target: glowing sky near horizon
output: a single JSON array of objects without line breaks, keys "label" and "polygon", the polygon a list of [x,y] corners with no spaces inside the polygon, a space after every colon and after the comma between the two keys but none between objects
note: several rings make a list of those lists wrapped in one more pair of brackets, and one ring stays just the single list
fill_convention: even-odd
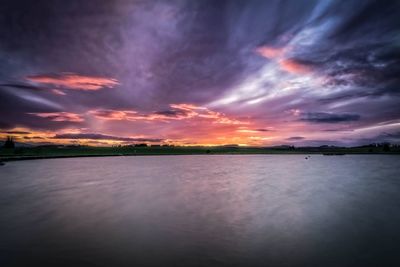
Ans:
[{"label": "glowing sky near horizon", "polygon": [[397,17],[400,10],[400,1],[130,1],[3,1],[0,16],[0,139],[12,134],[20,142],[43,144],[54,143],[101,145],[143,143],[167,143],[185,145],[213,145],[232,144],[266,146],[283,144],[298,145],[355,145],[386,141],[400,144],[400,22]]}]

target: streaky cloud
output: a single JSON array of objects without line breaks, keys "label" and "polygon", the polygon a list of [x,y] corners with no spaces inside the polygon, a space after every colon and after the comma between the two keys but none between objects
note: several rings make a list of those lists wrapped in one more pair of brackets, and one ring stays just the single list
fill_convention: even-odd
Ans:
[{"label": "streaky cloud", "polygon": [[116,79],[106,77],[88,76],[72,73],[61,73],[59,74],[51,74],[35,75],[27,76],[26,78],[28,81],[40,84],[51,85],[60,88],[75,90],[93,91],[98,90],[105,88],[112,88],[120,84]]},{"label": "streaky cloud", "polygon": [[315,123],[344,123],[349,122],[356,121],[360,120],[361,116],[357,114],[341,113],[337,113],[313,112],[308,112],[310,113],[306,113],[302,114],[302,118],[299,120]]},{"label": "streaky cloud", "polygon": [[51,138],[56,139],[79,139],[86,140],[84,139],[97,140],[111,140],[115,141],[134,142],[161,142],[165,139],[155,138],[146,138],[128,137],[124,137],[94,133],[78,133],[74,134],[57,134]]}]

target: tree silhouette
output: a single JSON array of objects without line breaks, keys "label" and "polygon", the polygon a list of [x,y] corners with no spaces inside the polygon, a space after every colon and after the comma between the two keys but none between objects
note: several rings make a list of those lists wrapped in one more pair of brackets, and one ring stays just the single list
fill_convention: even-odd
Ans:
[{"label": "tree silhouette", "polygon": [[15,144],[13,138],[10,136],[8,136],[3,146],[5,148],[14,148],[15,146]]},{"label": "tree silhouette", "polygon": [[390,143],[384,143],[383,146],[383,151],[385,152],[389,152],[390,150]]}]

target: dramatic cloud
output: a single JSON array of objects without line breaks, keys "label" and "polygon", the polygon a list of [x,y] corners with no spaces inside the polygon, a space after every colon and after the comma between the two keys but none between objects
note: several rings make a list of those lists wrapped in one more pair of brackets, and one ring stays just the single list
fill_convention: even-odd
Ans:
[{"label": "dramatic cloud", "polygon": [[80,139],[101,140],[111,140],[115,141],[134,142],[162,142],[163,140],[164,139],[143,138],[122,137],[108,135],[93,133],[80,133],[76,134],[58,134],[53,137],[55,139]]},{"label": "dramatic cloud", "polygon": [[10,134],[21,135],[30,134],[30,132],[24,131],[0,131],[0,133],[6,134]]},{"label": "dramatic cloud", "polygon": [[287,59],[279,62],[282,69],[289,72],[297,74],[305,74],[310,72],[311,70],[312,69],[308,66],[292,59]]},{"label": "dramatic cloud", "polygon": [[108,120],[141,121],[139,120],[148,121],[157,121],[168,122],[174,120],[201,119],[204,119],[208,120],[212,123],[241,125],[248,124],[248,121],[243,121],[228,117],[222,113],[213,111],[207,108],[193,105],[189,104],[171,104],[169,110],[157,111],[148,114],[140,113],[135,111],[119,110],[93,110],[88,112],[99,119]]},{"label": "dramatic cloud", "polygon": [[[55,1],[4,1],[1,6],[0,35],[0,128],[3,132],[23,129],[31,134],[12,134],[22,141],[65,142],[70,140],[50,138],[56,134],[79,133],[93,133],[110,136],[140,136],[163,139],[175,144],[234,144],[266,146],[284,144],[359,144],[377,138],[390,140],[381,133],[395,133],[400,131],[400,70],[399,21],[400,2],[395,0],[382,1],[366,0],[342,1],[211,1],[106,1]],[[101,145],[125,141],[87,139],[86,144]],[[289,138],[302,136],[304,140],[294,140]],[[2,139],[8,133],[0,133]]]},{"label": "dramatic cloud", "polygon": [[268,59],[280,58],[284,53],[285,52],[283,48],[270,47],[266,46],[261,46],[256,49],[256,52],[262,56]]},{"label": "dramatic cloud", "polygon": [[371,139],[372,142],[373,140],[375,144],[376,143],[386,142],[400,144],[400,132],[394,132],[390,133],[384,132]]},{"label": "dramatic cloud", "polygon": [[27,80],[33,82],[41,84],[50,85],[60,88],[76,90],[84,90],[88,91],[97,90],[104,88],[110,88],[114,87],[119,84],[117,80],[109,78],[103,77],[84,76],[76,74],[70,73],[61,73],[63,74],[42,75],[30,76],[26,77]]},{"label": "dramatic cloud", "polygon": [[307,113],[303,114],[304,117],[300,120],[316,123],[337,123],[346,122],[357,121],[360,119],[360,115],[354,114],[338,114],[328,113],[319,112],[315,113]]},{"label": "dramatic cloud", "polygon": [[31,115],[46,119],[56,122],[82,122],[85,120],[78,114],[66,112],[52,112],[50,113],[28,113]]},{"label": "dramatic cloud", "polygon": [[42,89],[36,86],[28,85],[24,84],[12,83],[7,83],[5,84],[0,84],[0,88],[3,87],[8,87],[17,89],[32,90],[38,90]]}]

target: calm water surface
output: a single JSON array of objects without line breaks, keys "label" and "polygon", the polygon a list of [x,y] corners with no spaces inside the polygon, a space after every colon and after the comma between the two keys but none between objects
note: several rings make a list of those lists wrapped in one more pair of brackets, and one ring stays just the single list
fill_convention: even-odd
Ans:
[{"label": "calm water surface", "polygon": [[0,266],[400,266],[400,156],[379,155],[313,156],[307,160],[301,155],[213,155],[209,156],[154,156],[57,159],[11,162],[0,168]]}]

